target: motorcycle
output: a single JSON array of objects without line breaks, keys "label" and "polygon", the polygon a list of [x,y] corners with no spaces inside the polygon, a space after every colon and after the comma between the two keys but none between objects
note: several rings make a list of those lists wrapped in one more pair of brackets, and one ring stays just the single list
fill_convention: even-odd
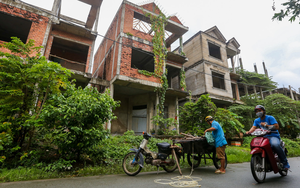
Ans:
[{"label": "motorcycle", "polygon": [[[273,152],[268,138],[264,137],[264,136],[273,132],[275,131],[273,131],[261,129],[255,129],[255,131],[250,134],[246,134],[243,136],[255,136],[257,137],[253,138],[250,144],[251,151],[250,154],[252,155],[251,160],[251,171],[254,178],[258,183],[260,183],[264,182],[266,176],[266,172],[271,172],[272,170],[275,174],[279,172],[280,176],[287,176],[288,172],[287,170],[283,168],[283,164],[281,163],[277,154]],[[281,141],[281,146],[283,149],[286,155],[287,155],[287,150],[284,145],[284,141]]]},{"label": "motorcycle", "polygon": [[[174,140],[172,145],[170,144],[165,142],[159,143],[156,144],[158,148],[158,153],[153,152],[148,149],[147,145],[149,141],[149,140],[152,136],[148,134],[143,132],[143,139],[139,147],[139,149],[133,149],[135,148],[129,149],[132,151],[125,155],[125,156],[123,160],[122,166],[125,173],[130,176],[134,176],[138,174],[144,166],[144,160],[146,164],[151,164],[149,165],[157,166],[157,168],[162,167],[165,171],[170,173],[171,172],[175,171],[178,166],[179,172],[182,175],[179,164],[178,160],[179,160],[182,154],[182,148],[174,144]],[[145,161],[144,159],[143,155],[144,157],[145,155]]]}]

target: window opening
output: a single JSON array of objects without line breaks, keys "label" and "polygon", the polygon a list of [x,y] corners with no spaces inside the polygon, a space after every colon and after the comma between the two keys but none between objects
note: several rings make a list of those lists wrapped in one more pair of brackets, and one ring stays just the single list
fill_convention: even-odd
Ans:
[{"label": "window opening", "polygon": [[144,33],[145,33],[149,34],[153,36],[154,34],[154,32],[151,27],[151,24],[143,21],[136,18],[133,18],[133,29],[140,31]]},{"label": "window opening", "polygon": [[150,72],[154,72],[154,60],[153,55],[150,54],[150,52],[145,53],[144,51],[143,53],[141,49],[138,49],[132,48],[131,61],[131,68],[135,68],[141,70],[146,70]]},{"label": "window opening", "polygon": [[9,42],[11,41],[11,37],[17,37],[24,43],[26,43],[30,30],[32,23],[32,22],[26,19],[18,17],[13,16],[3,13],[0,12],[0,40],[7,42]]},{"label": "window opening", "polygon": [[[133,23],[133,29],[137,30],[150,35],[153,36],[154,36],[155,32],[153,31],[151,27],[151,23],[145,22],[147,21],[141,20],[143,19],[143,15],[140,14],[135,12],[134,14]],[[173,35],[173,33],[166,30],[165,29],[165,34],[164,36],[165,40],[171,36]],[[147,19],[149,18],[144,18]]]},{"label": "window opening", "polygon": [[209,55],[216,58],[221,60],[221,56],[220,47],[209,42],[208,41],[209,51]]},{"label": "window opening", "polygon": [[88,56],[89,46],[70,41],[55,37],[53,41],[50,53],[50,57],[49,60],[60,63],[63,67],[74,70],[79,70],[77,71],[85,72],[87,58]]},{"label": "window opening", "polygon": [[212,72],[213,87],[221,89],[224,89],[225,91],[225,84],[224,75],[214,72]]}]

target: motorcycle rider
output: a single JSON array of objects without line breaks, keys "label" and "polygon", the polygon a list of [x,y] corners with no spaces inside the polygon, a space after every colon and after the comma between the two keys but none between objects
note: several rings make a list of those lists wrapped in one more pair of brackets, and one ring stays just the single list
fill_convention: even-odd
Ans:
[{"label": "motorcycle rider", "polygon": [[225,174],[225,150],[227,143],[226,139],[225,138],[224,133],[222,128],[218,122],[214,120],[212,116],[207,116],[205,119],[205,120],[211,127],[205,130],[204,134],[204,136],[206,132],[210,132],[211,130],[215,141],[215,146],[217,155],[220,160],[221,164],[221,168],[216,170],[215,173],[218,174]]},{"label": "motorcycle rider", "polygon": [[251,133],[257,128],[263,128],[261,129],[276,131],[276,133],[272,133],[264,136],[269,139],[269,140],[272,150],[276,152],[281,162],[282,164],[283,162],[283,168],[287,170],[291,167],[290,166],[286,157],[285,153],[282,148],[280,144],[280,140],[281,140],[279,132],[278,133],[279,126],[276,120],[273,116],[269,115],[266,115],[266,111],[263,105],[257,105],[254,110],[256,114],[258,117],[259,118],[255,119],[253,125],[250,130],[246,132],[246,134],[250,134]]}]

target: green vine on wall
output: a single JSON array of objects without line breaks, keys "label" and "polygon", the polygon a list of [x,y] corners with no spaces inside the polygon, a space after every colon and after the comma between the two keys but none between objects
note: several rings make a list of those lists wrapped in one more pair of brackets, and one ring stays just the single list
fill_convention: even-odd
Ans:
[{"label": "green vine on wall", "polygon": [[183,69],[180,71],[180,87],[184,89],[184,91],[187,91],[186,86],[185,77],[186,79],[185,72]]},{"label": "green vine on wall", "polygon": [[149,77],[153,76],[157,77],[161,77],[152,72],[145,70],[138,70],[138,73],[142,74]]},{"label": "green vine on wall", "polygon": [[[160,88],[157,88],[154,90],[158,93],[159,103],[157,107],[157,112],[156,116],[163,118],[164,114],[163,110],[164,108],[165,96],[167,88],[168,90],[167,70],[165,66],[165,61],[167,57],[167,49],[165,46],[164,35],[165,37],[165,25],[167,24],[167,20],[168,18],[160,11],[159,15],[157,16],[153,15],[149,13],[144,13],[145,15],[146,16],[150,18],[151,25],[151,29],[154,31],[154,35],[152,39],[153,47],[154,58],[155,70],[153,75],[159,78],[160,78],[161,86]],[[150,75],[150,74],[144,71],[139,71],[139,73],[141,73],[145,75]],[[162,123],[158,123],[156,124],[160,124]]]}]

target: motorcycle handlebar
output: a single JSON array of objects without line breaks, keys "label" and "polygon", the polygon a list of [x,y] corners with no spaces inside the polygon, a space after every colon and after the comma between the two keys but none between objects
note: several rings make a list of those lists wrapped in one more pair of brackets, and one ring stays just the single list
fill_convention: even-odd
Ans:
[{"label": "motorcycle handlebar", "polygon": [[[246,134],[245,132],[243,135],[243,137],[251,136],[255,136],[256,135],[252,135],[251,133]],[[278,133],[277,131],[273,131],[267,130],[269,131],[265,134]]]}]

